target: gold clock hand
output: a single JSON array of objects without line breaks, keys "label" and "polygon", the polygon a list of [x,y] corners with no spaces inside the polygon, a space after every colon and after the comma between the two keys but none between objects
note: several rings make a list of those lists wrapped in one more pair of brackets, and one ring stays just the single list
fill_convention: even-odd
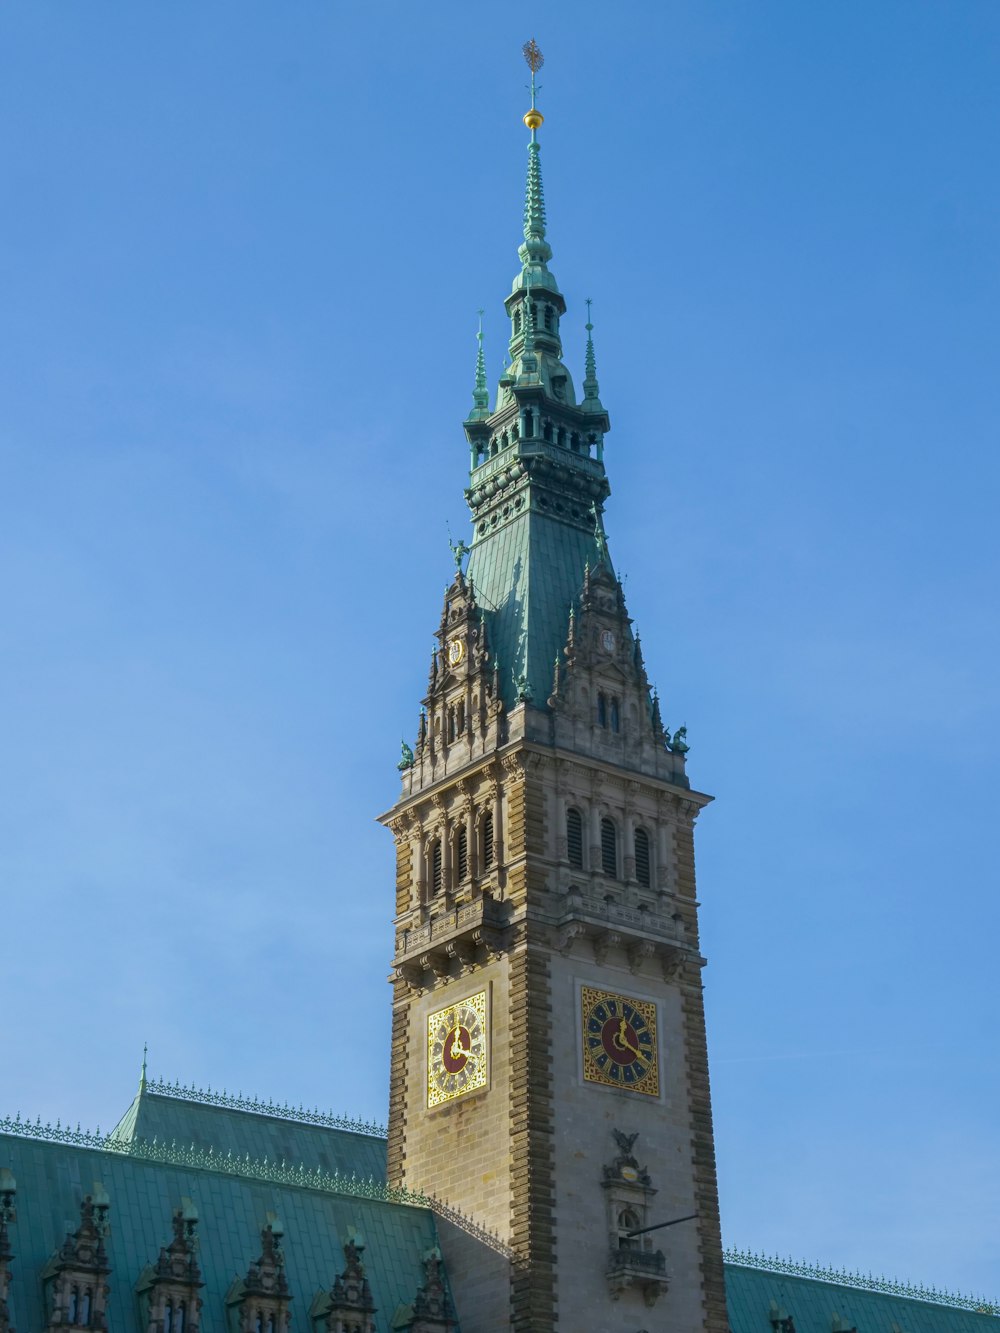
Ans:
[{"label": "gold clock hand", "polygon": [[635,1056],[640,1057],[642,1053],[628,1041],[626,1036],[627,1024],[624,1018],[620,1020],[619,1031],[612,1039],[614,1044],[618,1049],[631,1051]]}]

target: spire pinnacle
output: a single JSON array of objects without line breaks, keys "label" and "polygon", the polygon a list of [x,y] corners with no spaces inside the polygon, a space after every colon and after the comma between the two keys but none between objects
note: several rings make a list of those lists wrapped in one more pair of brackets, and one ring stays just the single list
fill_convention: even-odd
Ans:
[{"label": "spire pinnacle", "polygon": [[484,310],[480,308],[478,312],[479,322],[477,334],[477,351],[475,377],[473,396],[474,406],[471,416],[472,420],[483,420],[489,416],[489,401],[483,345],[482,321]]},{"label": "spire pinnacle", "polygon": [[143,1053],[140,1076],[139,1089],[140,1093],[145,1091],[147,1084],[147,1067],[148,1045],[144,1041]]},{"label": "spire pinnacle", "polygon": [[588,297],[586,301],[587,311],[587,322],[585,326],[587,333],[587,340],[585,358],[585,376],[583,382],[583,388],[584,394],[581,406],[588,410],[597,411],[603,411],[603,407],[600,401],[596,365],[596,360],[593,343],[592,300]]},{"label": "spire pinnacle", "polygon": [[524,243],[518,251],[525,270],[534,265],[543,268],[553,252],[545,240],[545,212],[540,163],[540,146],[536,133],[544,118],[535,105],[537,92],[536,75],[545,60],[533,37],[523,47],[524,57],[531,71],[531,107],[522,119],[531,132],[531,139],[528,146],[529,155],[523,225]]}]

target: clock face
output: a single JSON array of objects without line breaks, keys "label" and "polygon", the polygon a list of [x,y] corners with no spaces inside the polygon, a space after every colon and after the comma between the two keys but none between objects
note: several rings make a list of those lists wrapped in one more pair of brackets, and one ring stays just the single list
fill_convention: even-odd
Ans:
[{"label": "clock face", "polygon": [[464,658],[465,654],[465,644],[459,639],[454,639],[449,642],[447,651],[449,664],[453,667],[460,665]]},{"label": "clock face", "polygon": [[614,651],[616,642],[614,633],[608,629],[604,629],[600,635],[600,640],[601,646],[605,652],[610,653]]},{"label": "clock face", "polygon": [[585,986],[581,988],[583,1045],[583,1075],[587,1081],[655,1096],[659,1095],[658,1060],[656,1030],[656,1007],[653,1002],[631,999],[615,993]]},{"label": "clock face", "polygon": [[487,1086],[488,1074],[486,995],[485,990],[428,1015],[428,1065],[427,1106],[431,1108]]}]

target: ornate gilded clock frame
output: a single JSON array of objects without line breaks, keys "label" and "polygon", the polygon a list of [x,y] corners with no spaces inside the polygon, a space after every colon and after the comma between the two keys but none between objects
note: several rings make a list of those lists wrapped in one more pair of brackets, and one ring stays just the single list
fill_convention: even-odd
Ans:
[{"label": "ornate gilded clock frame", "polygon": [[489,1016],[488,991],[483,989],[427,1014],[427,1060],[426,1105],[431,1110],[489,1087]]},{"label": "ornate gilded clock frame", "polygon": [[579,991],[581,1027],[580,1040],[583,1080],[588,1083],[658,1098],[660,1094],[657,1006],[654,1002],[581,982]]}]

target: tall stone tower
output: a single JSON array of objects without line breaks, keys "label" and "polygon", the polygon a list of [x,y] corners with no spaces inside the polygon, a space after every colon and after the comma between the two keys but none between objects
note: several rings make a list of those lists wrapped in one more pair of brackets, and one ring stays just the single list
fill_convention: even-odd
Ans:
[{"label": "tall stone tower", "polygon": [[510,320],[509,364],[490,409],[480,334],[472,412],[464,425],[472,463],[466,493],[474,530],[465,573],[463,542],[444,602],[416,746],[403,754],[401,796],[385,817],[397,847],[389,1161],[390,1183],[436,1195],[500,1237],[501,1249],[446,1253],[464,1331],[531,1331],[726,1333],[726,1315],[702,995],[693,848],[693,822],[709,798],[691,789],[685,770],[685,737],[666,734],[605,540],[602,515],[609,492],[603,453],[610,420],[600,399],[590,319],[581,397],[562,358],[560,328],[567,306],[549,266],[534,85],[540,54],[532,42],[524,49],[534,76],[520,270],[504,303]]}]

